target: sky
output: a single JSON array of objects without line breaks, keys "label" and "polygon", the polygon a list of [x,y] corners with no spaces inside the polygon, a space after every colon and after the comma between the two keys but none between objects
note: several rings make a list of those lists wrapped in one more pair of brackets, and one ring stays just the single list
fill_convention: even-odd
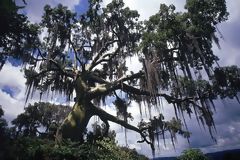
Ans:
[{"label": "sky", "polygon": [[[174,150],[170,140],[167,141],[167,146],[160,145],[160,150],[157,150],[156,156],[175,156],[180,154],[185,149],[190,147],[199,148],[206,152],[211,152],[228,149],[240,148],[240,106],[236,101],[227,99],[225,100],[219,100],[215,102],[217,111],[214,116],[217,132],[215,136],[217,143],[213,141],[207,131],[199,127],[197,123],[194,119],[186,119],[189,129],[192,134],[190,140],[190,145],[183,137],[178,137],[176,146],[176,150]],[[24,112],[25,94],[25,81],[24,74],[21,70],[21,66],[12,65],[11,63],[7,63],[0,72],[0,102],[5,112],[5,118],[10,121],[15,118],[20,113]],[[214,46],[214,53],[220,58],[219,62],[221,66],[230,65],[240,65],[240,23],[239,19],[240,15],[240,0],[226,0],[228,9],[230,13],[229,20],[219,25],[218,27],[224,38],[220,40],[221,50]],[[23,11],[29,18],[30,22],[40,22],[44,5],[48,4],[55,7],[59,2],[80,14],[86,11],[88,5],[87,0],[43,0],[39,1],[33,0],[27,0],[27,5]],[[175,5],[177,11],[183,11],[184,9],[185,0],[125,0],[126,5],[140,13],[140,19],[143,20],[156,13],[159,9],[160,3],[173,4]],[[138,152],[151,157],[151,148],[146,144],[137,144],[136,141],[140,139],[139,135],[131,131],[128,131],[128,146],[131,148],[136,148]],[[111,123],[111,129],[114,129],[117,133],[117,139],[120,145],[125,145],[124,134],[122,127]],[[138,106],[134,103],[132,103],[128,111],[135,117],[131,124],[136,125],[140,117]],[[166,118],[171,118],[173,111],[172,107],[171,107],[164,102],[164,108],[163,112]],[[45,96],[43,99],[51,102],[64,103],[62,96],[49,98]],[[131,64],[130,60],[128,64],[131,70],[138,70],[140,66],[133,59]],[[114,107],[110,104],[104,108],[111,114],[116,115]],[[28,102],[31,103],[39,100],[39,96],[36,92]],[[104,6],[111,1],[109,0],[103,0]],[[22,0],[17,0],[17,4],[22,4]],[[70,105],[74,104],[70,101]]]}]

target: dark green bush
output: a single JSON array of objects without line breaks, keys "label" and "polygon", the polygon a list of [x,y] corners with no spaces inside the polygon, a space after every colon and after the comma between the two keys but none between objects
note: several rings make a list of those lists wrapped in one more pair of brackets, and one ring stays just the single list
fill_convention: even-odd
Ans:
[{"label": "dark green bush", "polygon": [[207,156],[205,156],[201,150],[197,149],[187,149],[189,150],[184,150],[181,156],[178,157],[178,160],[209,160]]},{"label": "dark green bush", "polygon": [[126,160],[124,159],[131,160],[144,160],[148,158],[146,156],[140,155],[134,150],[124,147],[120,147],[112,140],[108,138],[104,138],[103,140],[97,140],[94,144],[87,142],[81,145],[75,142],[68,141],[61,145],[57,145],[54,141],[46,139],[35,138],[25,137],[21,137],[11,143],[8,151],[4,153],[4,159],[32,160],[64,160],[62,159],[69,160],[91,160],[100,159],[104,160],[115,159],[122,160],[120,159]]}]

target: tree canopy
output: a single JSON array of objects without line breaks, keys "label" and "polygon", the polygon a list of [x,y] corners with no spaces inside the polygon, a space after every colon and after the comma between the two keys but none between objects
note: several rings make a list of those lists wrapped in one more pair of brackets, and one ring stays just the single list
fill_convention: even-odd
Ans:
[{"label": "tree canopy", "polygon": [[[23,6],[17,6],[14,0],[2,0],[0,3],[0,18],[1,22],[0,37],[0,70],[1,70],[6,61],[10,56],[14,58],[20,59],[23,62],[29,62],[31,61],[32,49],[36,47],[39,43],[39,39],[38,36],[39,32],[39,28],[37,24],[33,24],[28,21],[28,17],[24,14],[20,14],[19,11],[25,7]],[[22,2],[26,3],[24,0]]]},{"label": "tree canopy", "polygon": [[[146,142],[155,150],[155,139],[159,140],[161,134],[165,140],[166,133],[170,135],[173,145],[177,133],[189,138],[190,134],[187,128],[184,117],[186,112],[190,117],[194,114],[200,125],[207,126],[211,135],[215,127],[212,114],[215,109],[214,100],[218,98],[224,98],[229,97],[238,99],[237,94],[240,88],[240,72],[237,66],[220,67],[217,62],[219,58],[213,53],[212,46],[214,42],[220,49],[217,24],[227,20],[228,14],[225,0],[186,0],[185,12],[176,12],[174,5],[161,4],[159,11],[144,22],[140,21],[138,12],[124,6],[123,0],[114,0],[105,7],[101,6],[101,0],[89,0],[89,8],[87,12],[79,16],[60,4],[56,7],[45,6],[41,22],[34,27],[36,34],[41,31],[47,31],[42,41],[36,36],[31,36],[31,41],[24,40],[25,37],[20,38],[19,44],[23,39],[25,44],[31,44],[29,48],[23,47],[24,53],[30,56],[24,68],[27,88],[27,100],[36,90],[40,90],[40,97],[46,93],[63,94],[70,100],[74,98],[75,104],[57,131],[57,141],[68,138],[72,140],[83,141],[83,133],[91,117],[98,116],[105,124],[108,132],[109,121],[119,124],[127,129],[132,130],[140,134],[142,139],[137,142]],[[139,120],[138,126],[133,126],[130,122],[133,117],[127,110],[132,101],[138,102],[141,115],[142,114],[142,101],[149,111],[149,121]],[[159,108],[164,107],[161,102],[164,98],[175,110],[172,120],[166,121]],[[117,116],[113,116],[101,108],[109,96],[115,97],[113,103],[116,107]],[[143,66],[137,72],[129,71],[126,61],[136,55]],[[159,116],[151,116],[151,108],[159,110]],[[30,33],[21,30],[21,34]],[[2,38],[6,40],[12,38]]]}]

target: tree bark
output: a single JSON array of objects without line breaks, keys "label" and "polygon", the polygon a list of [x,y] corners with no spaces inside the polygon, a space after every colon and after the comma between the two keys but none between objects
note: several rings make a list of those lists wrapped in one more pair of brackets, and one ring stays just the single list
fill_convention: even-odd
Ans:
[{"label": "tree bark", "polygon": [[90,110],[90,106],[89,106],[85,103],[79,101],[75,103],[72,110],[69,114],[65,119],[61,126],[59,128],[57,132],[56,137],[57,141],[62,141],[62,139],[70,139],[73,141],[78,141],[83,142],[83,134],[89,121],[92,116],[92,114]]},{"label": "tree bark", "polygon": [[58,129],[56,135],[56,141],[61,143],[62,139],[69,139],[73,141],[78,141],[83,142],[83,135],[85,131],[89,121],[93,114],[90,103],[90,101],[87,97],[87,93],[85,84],[82,80],[80,76],[76,81],[75,88],[77,97],[76,98],[76,102],[73,107],[72,110],[65,119],[61,125]]}]

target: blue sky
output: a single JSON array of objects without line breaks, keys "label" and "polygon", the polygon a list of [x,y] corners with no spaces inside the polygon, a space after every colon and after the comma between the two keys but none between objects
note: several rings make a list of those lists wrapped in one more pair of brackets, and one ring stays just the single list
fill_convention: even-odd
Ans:
[{"label": "blue sky", "polygon": [[75,6],[75,11],[79,14],[85,13],[87,11],[88,7],[88,0],[81,0],[79,4]]},{"label": "blue sky", "polygon": [[[200,148],[205,152],[211,152],[225,149],[240,148],[240,105],[235,102],[237,101],[227,100],[216,101],[217,113],[214,113],[214,116],[217,129],[217,133],[215,136],[218,142],[217,144],[212,140],[208,132],[198,126],[197,122],[193,119],[186,119],[189,129],[193,133],[190,139],[190,146],[185,139],[179,137],[176,146],[176,152],[170,143],[171,141],[167,141],[167,145],[165,148],[162,144],[159,152],[158,150],[157,156],[171,156],[178,155],[182,150],[191,146],[192,147]],[[11,60],[12,64],[8,63],[5,65],[0,73],[0,103],[5,111],[5,115],[6,119],[11,120],[16,117],[19,113],[23,112],[25,97],[25,80],[23,74],[21,71],[21,66],[18,66],[19,62]],[[240,0],[227,0],[227,5],[230,16],[228,21],[218,26],[224,37],[220,42],[222,50],[218,50],[216,46],[214,48],[214,53],[220,57],[220,65],[224,66],[227,65],[240,65],[240,23],[239,19],[240,15]],[[43,0],[39,1],[33,0],[27,0],[28,5],[26,7],[24,11],[32,22],[39,22],[42,14],[44,5],[49,4],[55,7],[59,2],[67,6],[72,10],[76,11],[79,14],[86,11],[88,5],[87,0]],[[158,11],[160,3],[173,4],[175,5],[178,11],[182,11],[186,0],[153,0],[149,1],[143,0],[125,0],[126,5],[133,9],[138,10],[141,16],[141,20],[147,19],[151,15]],[[128,143],[129,147],[136,148],[141,153],[151,156],[151,151],[149,146],[145,144],[137,144],[136,141],[140,139],[140,136],[134,132],[128,131]],[[124,135],[122,128],[112,123],[110,128],[116,130],[119,144],[124,145],[125,144]],[[129,110],[135,118],[132,124],[136,125],[140,117],[137,105],[133,103]],[[164,102],[164,112],[167,118],[171,118],[174,110]],[[138,70],[140,66],[133,57],[132,63],[128,62],[129,68],[132,70]],[[42,98],[51,102],[62,102],[63,97],[61,96],[50,98],[44,97]],[[107,106],[104,108],[110,113],[114,115],[116,114],[114,108],[115,107]],[[39,95],[35,94],[29,102],[39,101]],[[105,5],[111,0],[103,0]],[[22,0],[17,0],[18,5],[22,3]]]}]

